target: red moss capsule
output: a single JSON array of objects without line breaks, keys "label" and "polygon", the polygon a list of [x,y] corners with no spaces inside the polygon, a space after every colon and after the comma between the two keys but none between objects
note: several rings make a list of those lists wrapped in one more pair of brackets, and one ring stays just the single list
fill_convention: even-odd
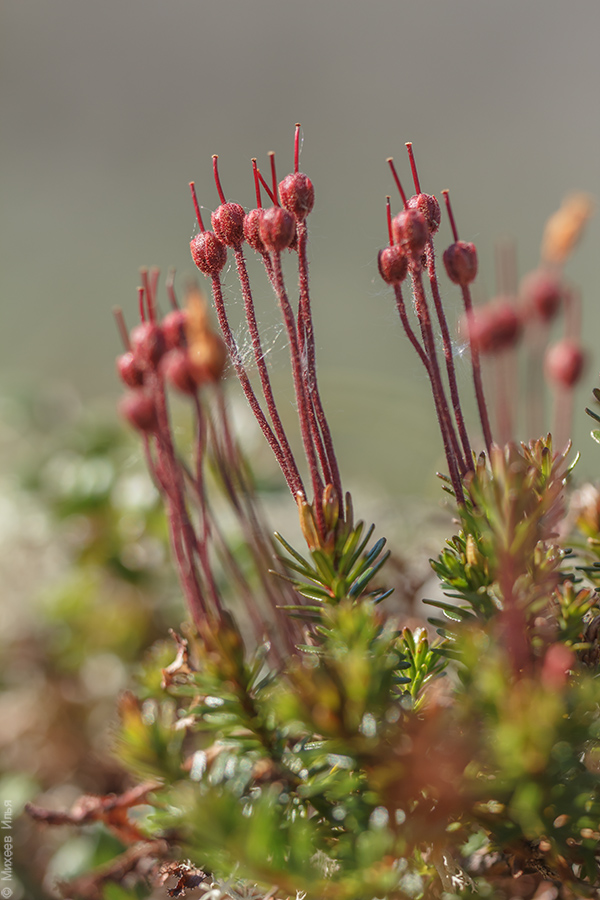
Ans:
[{"label": "red moss capsule", "polygon": [[141,370],[154,369],[159,363],[166,349],[164,337],[161,327],[153,322],[142,322],[132,330],[130,337],[131,348],[135,362]]},{"label": "red moss capsule", "polygon": [[220,205],[211,215],[211,221],[214,232],[217,238],[228,247],[237,248],[244,242],[244,223],[245,213],[243,207],[239,204],[232,202],[228,202]]},{"label": "red moss capsule", "polygon": [[387,284],[394,284],[402,282],[406,276],[408,268],[408,260],[402,247],[397,245],[382,249],[379,253],[378,258],[378,266],[380,275]]},{"label": "red moss capsule", "polygon": [[555,274],[543,269],[537,269],[526,275],[521,284],[521,294],[527,312],[547,322],[551,321],[558,312],[564,295],[561,281]]},{"label": "red moss capsule", "polygon": [[299,220],[303,220],[313,209],[315,196],[313,184],[308,176],[303,173],[297,172],[288,175],[279,183],[278,187],[280,199],[283,207],[287,210]]},{"label": "red moss capsule", "polygon": [[257,252],[262,254],[266,253],[266,249],[259,232],[260,221],[265,211],[261,208],[257,208],[252,210],[245,216],[243,226],[244,236],[249,246]]},{"label": "red moss capsule", "polygon": [[217,276],[221,271],[225,265],[227,257],[227,250],[225,245],[210,231],[202,231],[195,236],[190,243],[190,248],[193,259],[199,270],[205,275],[210,277]]},{"label": "red moss capsule", "polygon": [[119,403],[119,413],[130,425],[143,432],[152,432],[157,430],[157,420],[156,409],[153,396],[142,388],[137,388],[124,396]]},{"label": "red moss capsule", "polygon": [[143,382],[143,372],[136,362],[132,352],[128,351],[117,358],[116,365],[119,376],[125,385],[132,388],[141,386]]},{"label": "red moss capsule", "polygon": [[193,394],[197,391],[198,384],[193,376],[187,351],[183,349],[173,349],[163,359],[161,365],[162,372],[169,384],[179,391],[186,394]]},{"label": "red moss capsule", "polygon": [[414,261],[420,260],[429,236],[426,220],[422,213],[417,209],[405,208],[392,219],[392,233],[394,242],[401,245],[406,255]]},{"label": "red moss capsule", "polygon": [[285,209],[276,206],[265,210],[259,221],[259,235],[267,251],[276,253],[280,252],[290,246],[294,240],[296,231],[294,217]]},{"label": "red moss capsule", "polygon": [[476,249],[473,243],[459,240],[452,244],[444,251],[443,260],[447,275],[453,283],[466,287],[475,280],[478,269],[478,261]]},{"label": "red moss capsule", "polygon": [[166,349],[169,350],[185,346],[185,332],[187,316],[186,311],[182,309],[175,309],[166,314],[161,323],[161,327],[164,334]]},{"label": "red moss capsule", "polygon": [[556,385],[566,388],[573,388],[579,380],[583,372],[585,363],[585,354],[577,342],[569,338],[565,338],[549,348],[546,353],[544,363],[544,369],[547,380]]},{"label": "red moss capsule", "polygon": [[441,219],[441,212],[439,203],[433,195],[429,195],[425,193],[420,193],[408,198],[407,206],[412,209],[417,209],[424,217],[431,236],[436,233],[439,227]]},{"label": "red moss capsule", "polygon": [[507,349],[514,345],[519,337],[521,329],[521,322],[511,298],[498,298],[485,305],[473,310],[467,318],[467,325],[470,342],[481,354],[494,354]]}]

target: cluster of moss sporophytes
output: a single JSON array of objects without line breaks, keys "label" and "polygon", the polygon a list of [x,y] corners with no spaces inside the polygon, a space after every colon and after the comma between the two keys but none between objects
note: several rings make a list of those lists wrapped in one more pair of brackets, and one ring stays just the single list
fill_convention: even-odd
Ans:
[{"label": "cluster of moss sporophytes", "polygon": [[[67,814],[32,808],[33,815],[50,823],[101,823],[121,840],[124,850],[101,869],[68,885],[68,896],[110,897],[110,886],[137,883],[140,891],[162,884],[171,897],[195,890],[207,897],[328,897],[335,900],[480,894],[499,897],[593,896],[600,886],[600,682],[598,677],[600,502],[588,499],[568,515],[571,462],[565,427],[584,359],[578,336],[578,300],[562,270],[591,209],[583,198],[571,199],[548,224],[539,266],[517,287],[504,272],[498,297],[483,305],[471,301],[478,259],[474,244],[459,239],[448,192],[442,192],[454,240],[443,252],[443,269],[462,297],[481,435],[470,433],[463,410],[434,247],[442,212],[436,197],[422,192],[411,145],[407,145],[416,194],[407,198],[392,160],[389,165],[403,206],[395,216],[387,199],[389,245],[379,253],[379,273],[391,288],[401,324],[429,379],[447,465],[443,482],[456,516],[456,532],[432,564],[446,598],[434,600],[431,627],[409,627],[393,609],[384,539],[355,517],[351,496],[345,492],[318,383],[308,266],[308,220],[316,195],[310,178],[299,170],[299,130],[296,126],[293,172],[277,183],[273,154],[267,180],[253,159],[256,207],[250,211],[225,199],[215,156],[212,165],[220,202],[206,230],[193,184],[192,193],[199,229],[191,242],[192,259],[209,283],[221,335],[215,332],[201,290],[190,288],[183,309],[169,280],[170,313],[158,316],[158,272],[145,273],[139,293],[140,323],[129,333],[118,313],[125,349],[117,366],[127,390],[120,412],[141,434],[148,466],[166,510],[172,552],[191,621],[145,661],[137,692],[123,697],[117,754],[137,781],[125,794],[90,798]],[[299,551],[280,535],[272,539],[225,397],[224,376],[230,365],[297,505],[306,548]],[[266,286],[275,296],[287,337],[303,460],[281,419],[263,346],[246,259],[248,251],[262,259]],[[222,278],[230,255],[239,284],[254,366],[250,369],[230,323]],[[520,347],[524,350],[528,388],[525,409],[519,410],[509,383]],[[186,397],[192,415],[194,440],[181,441],[173,416],[173,393]],[[554,439],[543,430],[544,374],[554,396]],[[284,253],[297,263],[297,301],[292,297],[282,260]],[[520,416],[532,431],[530,443],[514,442]]]}]

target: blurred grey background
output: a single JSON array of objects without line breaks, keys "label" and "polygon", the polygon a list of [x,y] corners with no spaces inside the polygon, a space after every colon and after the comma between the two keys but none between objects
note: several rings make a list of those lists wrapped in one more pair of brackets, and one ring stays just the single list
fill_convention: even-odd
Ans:
[{"label": "blurred grey background", "polygon": [[[225,193],[248,207],[253,203],[250,158],[276,150],[280,178],[291,168],[294,122],[303,124],[302,169],[312,177],[318,198],[311,220],[312,283],[322,389],[348,479],[396,497],[403,493],[439,495],[433,472],[443,462],[426,381],[400,327],[390,295],[376,272],[377,250],[386,243],[385,194],[394,193],[385,158],[393,154],[407,186],[410,178],[403,142],[413,140],[424,190],[434,193],[449,187],[462,238],[476,241],[481,259],[479,296],[494,292],[494,242],[509,235],[516,241],[521,274],[536,264],[543,223],[569,190],[582,189],[600,198],[599,0],[422,0],[373,0],[369,2],[257,0],[101,0],[7,0],[0,10],[1,160],[0,389],[10,391],[23,384],[73,383],[89,403],[119,395],[113,360],[119,348],[110,308],[119,303],[133,323],[139,265],[175,266],[182,280],[193,272],[188,245],[195,224],[187,184],[193,178],[206,212],[218,204],[211,172],[211,154],[218,153]],[[567,271],[583,291],[586,344],[594,351],[598,329],[599,225],[595,220]],[[599,470],[600,457],[583,410],[597,381],[597,358],[590,365],[578,400],[576,434],[583,451],[582,475]],[[274,370],[285,372],[285,348],[266,288],[261,288]],[[469,389],[468,363],[459,359],[460,376]],[[458,307],[458,293],[446,289],[449,308]],[[450,240],[444,222],[437,252]]]}]

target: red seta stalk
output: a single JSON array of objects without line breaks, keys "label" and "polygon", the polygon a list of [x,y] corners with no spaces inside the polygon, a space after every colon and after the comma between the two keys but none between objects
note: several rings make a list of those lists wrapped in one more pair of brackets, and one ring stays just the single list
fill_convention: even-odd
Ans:
[{"label": "red seta stalk", "polygon": [[[438,361],[430,315],[422,278],[422,252],[408,242],[405,248],[411,278],[415,312],[421,333],[421,345],[409,323],[399,281],[391,281],[395,294],[397,307],[404,330],[424,365],[429,377],[453,489],[459,504],[463,499],[461,478],[472,465],[472,455],[460,404],[453,363],[451,342],[438,290],[437,299],[433,289],[437,287],[433,251],[428,251],[432,244],[431,231],[419,209],[419,201],[422,196],[411,145],[407,145],[416,189],[419,193],[417,197],[408,200],[392,158],[387,160],[406,212],[400,216],[413,217],[408,222],[424,230],[423,242],[418,246],[425,248],[432,291],[443,338],[452,403],[463,445],[463,452],[459,445],[447,400]],[[389,200],[386,209],[390,246],[395,247]],[[411,240],[411,231],[407,231],[407,240]]]},{"label": "red seta stalk", "polygon": [[[467,469],[473,469],[473,456],[461,406],[456,377],[452,346],[448,325],[440,294],[435,265],[435,253],[433,239],[433,231],[430,227],[426,250],[426,260],[431,292],[441,332],[448,382],[454,415],[463,448]],[[412,145],[409,141],[406,145],[416,194],[416,205],[429,204],[434,203],[439,211],[439,206],[434,198],[422,194]]]},{"label": "red seta stalk", "polygon": [[[479,350],[475,344],[471,344],[471,358],[473,381],[480,420],[486,449],[489,455],[492,444],[492,437],[488,411],[483,388]],[[445,202],[455,244],[459,242],[458,232],[449,196],[449,190],[443,190],[442,194]],[[466,316],[471,315],[472,305],[472,299],[468,283],[460,283]]]},{"label": "red seta stalk", "polygon": [[[180,311],[171,277],[169,287],[171,303],[183,317],[187,327],[178,332],[171,327],[170,313],[159,323],[157,315],[157,272],[142,270],[142,280],[145,285],[139,292],[140,316],[152,316],[152,321],[145,320],[128,335],[122,312],[115,309],[116,320],[126,351],[117,369],[124,383],[132,388],[121,407],[123,416],[142,433],[148,469],[164,501],[172,550],[191,617],[201,637],[212,647],[222,629],[234,628],[220,592],[215,565],[219,562],[235,577],[239,595],[245,598],[244,615],[257,643],[263,643],[269,633],[284,591],[292,604],[295,599],[294,591],[284,582],[276,593],[266,572],[274,563],[267,530],[256,507],[244,460],[232,434],[221,387],[215,380],[215,369],[206,369],[192,381],[189,369],[187,379],[180,378],[181,369],[172,365],[173,359],[187,361],[200,338],[220,341],[200,312],[194,321],[192,297],[199,303],[197,291],[190,291],[187,308]],[[216,471],[234,510],[239,528],[255,566],[258,586],[252,586],[238,564],[209,501],[209,491],[213,490],[205,475],[208,458]],[[169,412],[167,383],[181,391],[190,401],[196,435],[193,461],[190,465],[179,453]],[[270,658],[278,664],[297,643],[301,635],[294,621],[286,616],[268,650]],[[203,400],[205,389],[214,391],[213,413]],[[142,379],[131,381],[130,356]]]}]

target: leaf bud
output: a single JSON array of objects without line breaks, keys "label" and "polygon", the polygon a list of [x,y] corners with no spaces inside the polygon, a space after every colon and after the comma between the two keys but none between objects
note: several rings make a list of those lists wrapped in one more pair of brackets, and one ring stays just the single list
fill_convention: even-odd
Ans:
[{"label": "leaf bud", "polygon": [[540,268],[526,275],[521,284],[520,292],[525,304],[526,311],[547,322],[551,321],[557,313],[564,295],[562,284],[558,276],[551,272]]},{"label": "leaf bud", "polygon": [[388,284],[393,284],[402,282],[406,276],[408,268],[408,260],[402,246],[396,245],[387,247],[381,250],[378,255],[378,266],[379,272],[383,280]]},{"label": "leaf bud", "polygon": [[308,176],[303,173],[296,172],[286,176],[278,185],[279,195],[281,200],[282,206],[299,220],[303,220],[313,209],[315,196],[313,184]]},{"label": "leaf bud", "polygon": [[424,217],[431,236],[436,233],[439,227],[441,219],[441,212],[439,203],[435,196],[424,193],[420,193],[410,197],[407,203],[408,208],[417,209]]},{"label": "leaf bud", "polygon": [[142,388],[137,388],[126,394],[121,400],[119,404],[119,413],[130,425],[139,430],[145,432],[152,432],[157,430],[157,419],[155,403],[152,395]]},{"label": "leaf bud", "polygon": [[153,322],[146,321],[139,324],[132,331],[130,337],[131,349],[136,363],[141,370],[150,369],[155,369],[164,353],[166,348],[162,327]]},{"label": "leaf bud", "polygon": [[278,253],[291,245],[294,240],[296,234],[294,217],[286,210],[281,207],[275,206],[265,210],[259,221],[259,235],[267,251]]},{"label": "leaf bud", "polygon": [[405,208],[392,219],[392,232],[394,243],[401,245],[406,255],[413,261],[419,261],[425,247],[429,234],[425,217],[418,209]]},{"label": "leaf bud", "polygon": [[577,342],[569,338],[564,338],[549,348],[546,353],[544,363],[544,369],[547,380],[556,385],[566,388],[572,388],[579,380],[583,372],[585,361],[585,354]]},{"label": "leaf bud", "polygon": [[474,281],[476,277],[478,269],[478,262],[476,249],[474,243],[458,240],[447,248],[443,254],[443,260],[447,275],[452,282],[465,287]]},{"label": "leaf bud", "polygon": [[117,357],[116,365],[118,374],[123,383],[129,387],[138,387],[142,385],[143,381],[143,371],[138,365],[131,350]]},{"label": "leaf bud", "polygon": [[217,276],[221,271],[226,263],[227,255],[227,250],[225,245],[210,231],[201,231],[194,237],[190,243],[190,248],[193,259],[197,267],[204,275],[212,277]]},{"label": "leaf bud", "polygon": [[245,213],[243,208],[240,204],[232,202],[228,202],[220,205],[211,215],[211,221],[214,232],[216,236],[224,245],[234,248],[238,248],[244,241],[244,223]]}]

